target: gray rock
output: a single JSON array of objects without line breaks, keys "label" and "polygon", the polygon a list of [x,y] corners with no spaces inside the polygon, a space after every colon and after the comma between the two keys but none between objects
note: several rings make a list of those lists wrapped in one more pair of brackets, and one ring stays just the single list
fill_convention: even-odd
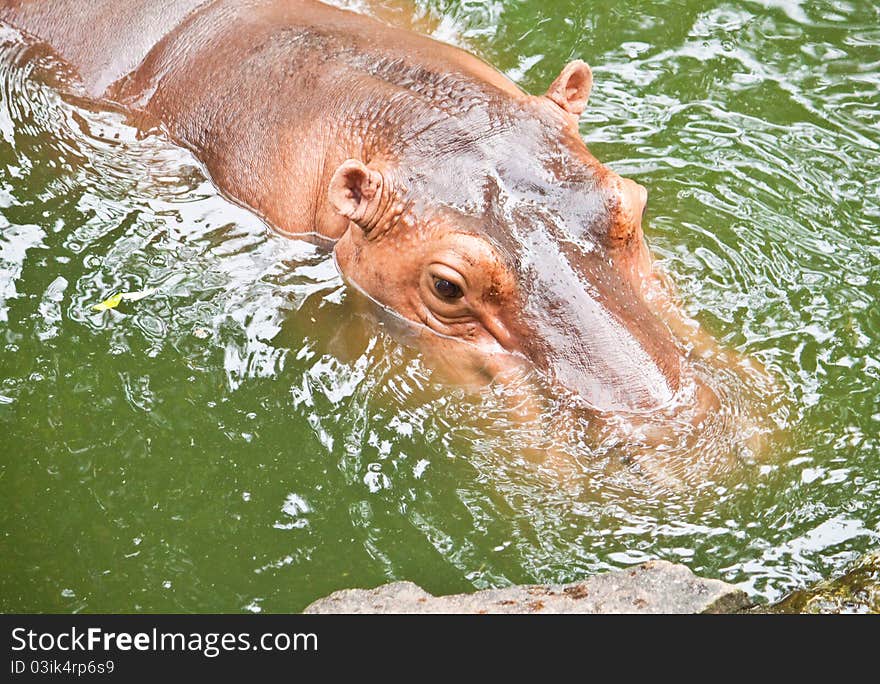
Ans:
[{"label": "gray rock", "polygon": [[354,589],[338,591],[309,605],[304,612],[312,614],[347,613],[480,613],[536,613],[547,614],[570,613],[722,613],[735,612],[748,608],[750,601],[744,591],[722,581],[697,577],[685,566],[657,560],[622,570],[598,575],[582,582],[562,585],[527,585],[479,591],[475,593],[434,597],[412,582],[396,582],[368,590]]}]

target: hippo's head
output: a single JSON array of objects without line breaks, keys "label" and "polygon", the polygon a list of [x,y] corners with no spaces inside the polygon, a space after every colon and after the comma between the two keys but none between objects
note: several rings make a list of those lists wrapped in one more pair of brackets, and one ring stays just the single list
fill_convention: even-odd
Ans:
[{"label": "hippo's head", "polygon": [[515,98],[485,91],[459,93],[446,112],[433,107],[423,115],[415,105],[407,127],[397,133],[392,144],[376,144],[362,160],[348,159],[334,172],[328,192],[331,205],[354,224],[336,246],[336,260],[344,275],[372,298],[406,318],[433,331],[432,342],[460,354],[461,363],[492,374],[524,359],[600,411],[644,410],[670,401],[679,384],[680,354],[671,334],[645,303],[642,284],[652,270],[641,227],[646,189],[603,166],[588,152],[576,125],[593,84],[589,67],[581,61],[567,65],[544,96]]}]

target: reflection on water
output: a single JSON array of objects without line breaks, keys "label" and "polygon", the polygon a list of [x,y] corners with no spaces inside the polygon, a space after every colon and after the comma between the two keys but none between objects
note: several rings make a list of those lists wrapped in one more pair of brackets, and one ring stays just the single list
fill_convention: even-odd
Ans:
[{"label": "reflection on water", "polygon": [[[650,188],[647,232],[662,269],[675,281],[684,309],[730,348],[763,363],[779,384],[772,392],[711,361],[695,365],[721,395],[721,408],[696,427],[674,415],[676,440],[658,447],[626,421],[595,424],[550,393],[530,420],[511,415],[510,387],[465,388],[449,385],[339,278],[329,253],[307,243],[283,239],[215,191],[196,160],[155,133],[140,135],[119,112],[90,111],[56,86],[64,71],[10,29],[0,30],[0,345],[0,485],[3,489],[0,603],[7,610],[295,610],[333,589],[409,578],[438,593],[530,581],[570,581],[600,570],[656,557],[685,562],[697,572],[740,583],[757,598],[772,598],[841,569],[880,538],[878,426],[880,237],[879,18],[870,4],[765,6],[760,3],[688,3],[672,18],[660,3],[631,16],[574,2],[551,11],[539,3],[424,1],[417,22],[488,57],[533,92],[545,88],[570,55],[593,64],[596,86],[581,129],[595,155]],[[114,292],[152,288],[153,295],[100,314],[90,308]],[[760,455],[748,448],[750,424],[765,436]]]}]

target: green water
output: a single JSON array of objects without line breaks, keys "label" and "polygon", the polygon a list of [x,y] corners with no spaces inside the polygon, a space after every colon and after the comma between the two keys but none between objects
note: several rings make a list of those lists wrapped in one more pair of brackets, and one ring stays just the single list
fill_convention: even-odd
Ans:
[{"label": "green water", "polygon": [[[407,578],[438,594],[523,582],[568,581],[652,557],[684,562],[696,572],[740,584],[760,602],[837,573],[880,541],[880,13],[872,2],[600,2],[435,0],[421,6],[439,19],[438,34],[482,54],[531,91],[542,91],[570,57],[593,64],[596,85],[580,129],[596,156],[650,188],[646,231],[657,260],[676,282],[686,310],[726,346],[762,361],[780,388],[751,407],[776,427],[763,454],[669,489],[634,465],[627,440],[569,438],[570,468],[551,467],[534,454],[533,428],[509,420],[500,387],[471,392],[444,384],[416,352],[388,334],[341,281],[329,256],[314,246],[273,236],[255,217],[219,196],[194,159],[156,135],[139,136],[118,113],[87,111],[46,83],[53,80],[11,29],[0,36],[0,611],[295,611],[333,590]],[[155,294],[102,314],[90,307],[115,292],[149,289]]]}]

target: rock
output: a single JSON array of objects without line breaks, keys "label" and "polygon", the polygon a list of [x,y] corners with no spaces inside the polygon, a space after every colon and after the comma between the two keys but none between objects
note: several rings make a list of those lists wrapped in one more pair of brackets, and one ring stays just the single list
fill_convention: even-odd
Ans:
[{"label": "rock", "polygon": [[842,613],[861,613],[876,614],[880,613],[880,551],[874,551],[863,556],[850,566],[846,573],[840,577],[820,582],[809,588],[795,591],[776,604],[763,612],[790,613],[837,614]]},{"label": "rock", "polygon": [[412,582],[396,582],[368,590],[360,589],[341,590],[311,604],[304,612],[309,614],[332,613],[530,613],[554,614],[559,613],[723,613],[741,611],[751,604],[744,591],[722,581],[697,577],[687,567],[663,561],[651,561],[626,569],[598,575],[582,582],[562,585],[525,585],[479,591],[475,593],[434,597]]}]

